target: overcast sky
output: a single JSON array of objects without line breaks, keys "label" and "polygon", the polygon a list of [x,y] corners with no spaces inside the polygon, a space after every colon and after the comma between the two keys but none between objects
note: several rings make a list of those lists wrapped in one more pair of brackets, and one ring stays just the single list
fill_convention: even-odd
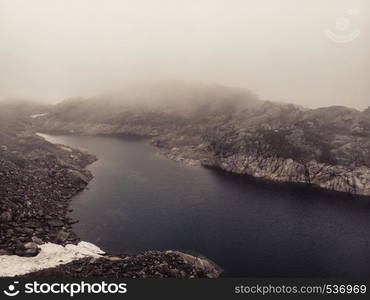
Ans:
[{"label": "overcast sky", "polygon": [[74,96],[91,96],[119,87],[123,81],[169,79],[174,78],[246,87],[258,94],[263,99],[290,102],[311,107],[334,105],[344,105],[361,108],[370,106],[370,0],[365,0],[153,0],[23,0],[0,0],[0,97],[23,97],[55,101]]}]

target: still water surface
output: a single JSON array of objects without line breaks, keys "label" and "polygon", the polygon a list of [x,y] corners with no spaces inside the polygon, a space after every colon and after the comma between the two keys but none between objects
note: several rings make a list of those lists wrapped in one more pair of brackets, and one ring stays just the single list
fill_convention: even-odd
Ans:
[{"label": "still water surface", "polygon": [[95,176],[86,190],[76,196],[72,202],[73,217],[81,221],[73,227],[75,232],[84,240],[97,244],[107,251],[129,253],[152,249],[177,249],[206,256],[222,267],[226,276],[370,276],[370,201],[337,194],[286,185],[268,184],[244,177],[199,167],[187,167],[159,156],[155,148],[143,140],[130,138],[44,135],[49,141],[87,150],[100,159],[89,167]]}]

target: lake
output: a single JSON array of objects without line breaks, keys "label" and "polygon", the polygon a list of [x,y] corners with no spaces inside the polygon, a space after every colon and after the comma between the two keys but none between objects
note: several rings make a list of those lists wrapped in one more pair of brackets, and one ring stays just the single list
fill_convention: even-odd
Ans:
[{"label": "lake", "polygon": [[94,176],[87,189],[74,197],[71,206],[74,210],[71,216],[81,221],[74,225],[74,230],[82,239],[96,244],[108,252],[131,253],[147,250],[160,250],[175,249],[194,254],[202,255],[212,260],[225,270],[223,276],[235,277],[298,276],[370,276],[370,200],[293,185],[266,183],[247,177],[199,167],[188,167],[159,156],[158,150],[143,139],[93,136],[60,136],[42,135],[52,142],[87,150],[98,157],[98,161],[88,167]]}]

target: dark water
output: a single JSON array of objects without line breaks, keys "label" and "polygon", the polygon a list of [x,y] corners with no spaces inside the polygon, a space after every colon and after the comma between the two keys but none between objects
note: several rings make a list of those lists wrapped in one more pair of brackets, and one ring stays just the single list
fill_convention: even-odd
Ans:
[{"label": "dark water", "polygon": [[198,167],[186,167],[156,155],[156,149],[143,140],[106,137],[48,136],[51,141],[89,150],[99,157],[99,161],[89,167],[96,176],[87,189],[76,197],[72,203],[73,217],[81,220],[74,228],[82,239],[95,243],[107,251],[124,253],[152,249],[178,249],[203,255],[211,259],[225,269],[225,276],[370,276],[370,204],[369,200],[285,185],[267,184],[243,177]]}]

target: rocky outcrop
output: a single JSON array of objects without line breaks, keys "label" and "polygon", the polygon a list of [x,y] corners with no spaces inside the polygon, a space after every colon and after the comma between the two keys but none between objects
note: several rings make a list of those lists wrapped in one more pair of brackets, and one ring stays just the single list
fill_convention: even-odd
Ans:
[{"label": "rocky outcrop", "polygon": [[205,258],[199,257],[176,251],[147,251],[135,255],[107,254],[102,250],[93,244],[85,242],[80,242],[76,245],[70,244],[63,246],[51,243],[47,243],[36,246],[40,251],[37,256],[29,257],[23,257],[15,255],[4,255],[0,256],[0,277],[19,276],[25,276],[30,277],[41,276],[46,277],[50,276],[67,277],[91,277],[136,278],[201,278],[216,278],[221,274],[222,270],[215,264]]},{"label": "rocky outcrop", "polygon": [[197,257],[182,252],[176,251],[167,251],[166,254],[172,254],[177,255],[183,259],[185,264],[190,264],[196,270],[198,270],[198,272],[193,272],[196,273],[199,277],[199,272],[202,276],[200,277],[214,278],[218,278],[220,274],[221,274],[223,270],[214,263],[211,261],[203,257]]},{"label": "rocky outcrop", "polygon": [[313,110],[304,110],[288,105],[276,105],[272,103],[266,103],[257,109],[240,113],[229,119],[211,127],[204,136],[212,156],[203,164],[218,167],[231,172],[250,175],[260,178],[281,182],[303,183],[331,190],[366,196],[370,195],[370,119],[367,111],[362,112],[342,107],[332,107]]},{"label": "rocky outcrop", "polygon": [[148,251],[133,255],[116,255],[108,254],[88,257],[84,252],[84,257],[55,267],[29,273],[26,276],[36,277],[34,276],[47,277],[51,276],[64,277],[90,278],[93,277],[118,278],[216,278],[221,274],[222,270],[212,262],[206,259],[175,251]]},{"label": "rocky outcrop", "polygon": [[290,159],[271,157],[265,158],[265,157],[241,155],[233,155],[228,157],[220,159],[216,158],[203,163],[204,166],[217,167],[227,171],[239,174],[245,174],[264,179],[279,182],[307,184],[334,191],[344,192],[359,195],[370,195],[370,169],[366,167],[350,168],[342,166],[335,166],[315,161],[310,161],[304,164]]}]

